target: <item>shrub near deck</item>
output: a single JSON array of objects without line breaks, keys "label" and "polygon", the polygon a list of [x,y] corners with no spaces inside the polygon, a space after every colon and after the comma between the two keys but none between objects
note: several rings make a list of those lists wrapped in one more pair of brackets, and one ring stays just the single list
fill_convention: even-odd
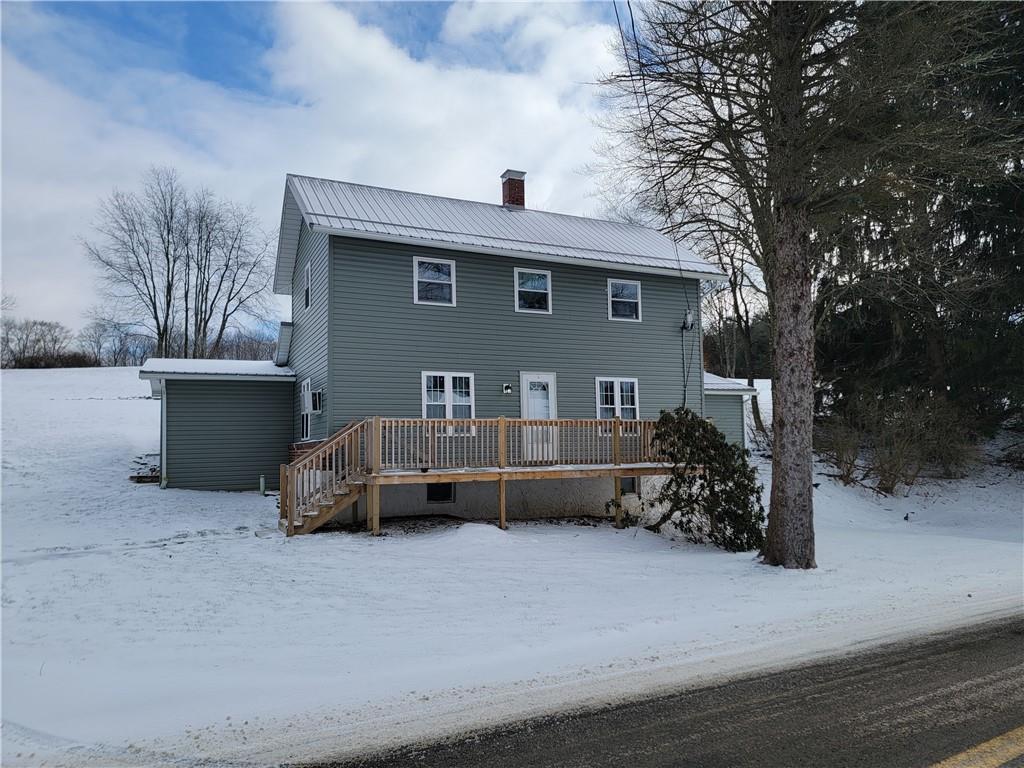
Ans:
[{"label": "shrub near deck", "polygon": [[283,381],[167,380],[166,385],[166,419],[167,487],[230,490],[247,490],[259,488],[259,475],[265,475],[268,488],[278,488],[279,464],[288,462],[288,448],[293,435],[292,408],[294,381]]}]

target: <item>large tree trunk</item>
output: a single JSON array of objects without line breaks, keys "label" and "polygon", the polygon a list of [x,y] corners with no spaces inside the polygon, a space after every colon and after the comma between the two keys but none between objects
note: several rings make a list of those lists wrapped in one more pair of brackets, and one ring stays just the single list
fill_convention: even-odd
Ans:
[{"label": "large tree trunk", "polygon": [[772,484],[767,538],[763,555],[765,563],[792,568],[816,568],[814,546],[812,481],[813,347],[812,281],[807,203],[808,183],[805,171],[807,161],[800,149],[803,134],[801,52],[808,10],[803,3],[779,3],[771,5],[771,89],[774,114],[769,151],[775,208],[775,260],[769,276],[773,306],[773,409]]}]

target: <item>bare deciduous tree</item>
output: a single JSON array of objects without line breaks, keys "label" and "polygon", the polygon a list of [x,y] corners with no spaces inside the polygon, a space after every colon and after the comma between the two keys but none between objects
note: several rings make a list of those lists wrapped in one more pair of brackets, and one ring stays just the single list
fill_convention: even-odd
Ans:
[{"label": "bare deciduous tree", "polygon": [[96,240],[85,242],[86,252],[99,270],[109,304],[101,318],[107,326],[123,326],[135,334],[152,335],[157,356],[214,357],[228,331],[244,322],[263,320],[268,310],[268,291],[271,279],[270,238],[261,230],[252,211],[221,200],[205,189],[189,194],[172,169],[153,169],[145,176],[140,194],[116,191],[101,204]]},{"label": "bare deciduous tree", "polygon": [[50,367],[67,364],[64,359],[69,352],[73,336],[67,327],[57,322],[4,318],[0,323],[0,358],[4,367]]},{"label": "bare deciduous tree", "polygon": [[84,327],[77,335],[77,342],[82,351],[95,361],[96,365],[103,365],[106,360],[106,354],[111,338],[111,330],[108,324],[98,320],[93,320]]}]

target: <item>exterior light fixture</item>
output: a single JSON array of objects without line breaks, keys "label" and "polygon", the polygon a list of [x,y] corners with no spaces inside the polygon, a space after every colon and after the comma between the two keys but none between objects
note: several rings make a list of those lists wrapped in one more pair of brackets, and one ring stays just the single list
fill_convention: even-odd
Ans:
[{"label": "exterior light fixture", "polygon": [[513,388],[511,384],[505,383],[502,388],[503,395],[511,395],[513,392]]}]

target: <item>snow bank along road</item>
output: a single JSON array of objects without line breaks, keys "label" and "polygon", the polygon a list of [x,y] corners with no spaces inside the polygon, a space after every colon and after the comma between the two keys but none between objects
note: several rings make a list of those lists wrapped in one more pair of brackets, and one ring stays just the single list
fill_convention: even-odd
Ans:
[{"label": "snow bank along road", "polygon": [[1024,764],[1024,620],[1014,618],[921,640],[888,645],[884,648],[710,687],[598,710],[542,718],[447,743],[411,747],[346,763],[322,764],[316,768],[415,766],[445,768],[543,766],[594,768],[601,766],[735,768],[844,766],[865,768],[930,765],[944,761],[943,768],[976,768]]},{"label": "snow bank along road", "polygon": [[984,467],[964,481],[926,483],[907,498],[885,499],[822,478],[815,495],[819,570],[804,574],[763,567],[749,554],[730,554],[677,542],[642,531],[573,525],[514,524],[507,533],[483,523],[390,533],[383,538],[337,533],[285,539],[276,532],[276,502],[255,494],[165,490],[126,482],[134,456],[158,451],[159,409],[134,369],[2,372],[3,764],[175,765],[312,761],[562,710],[568,705],[600,705],[946,627],[1022,611],[1022,478],[1000,467]]}]

